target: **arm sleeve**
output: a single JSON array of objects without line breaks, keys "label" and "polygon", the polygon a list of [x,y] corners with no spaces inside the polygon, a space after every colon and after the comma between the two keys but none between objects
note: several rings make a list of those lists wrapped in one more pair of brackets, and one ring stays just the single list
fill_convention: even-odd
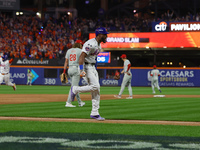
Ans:
[{"label": "arm sleeve", "polygon": [[15,59],[10,59],[9,61],[10,65],[14,60]]},{"label": "arm sleeve", "polygon": [[128,64],[127,71],[125,72],[128,72],[131,66],[131,64]]}]

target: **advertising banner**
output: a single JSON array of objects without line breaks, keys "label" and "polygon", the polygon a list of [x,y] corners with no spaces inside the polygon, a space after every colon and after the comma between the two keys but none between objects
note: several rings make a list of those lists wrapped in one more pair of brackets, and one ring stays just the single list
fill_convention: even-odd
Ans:
[{"label": "advertising banner", "polygon": [[160,22],[152,22],[152,32],[168,32],[169,30],[169,22],[162,21]]},{"label": "advertising banner", "polygon": [[[160,87],[200,87],[200,81],[199,79],[200,69],[160,69],[158,68],[160,72],[159,83]],[[45,78],[44,75],[44,68],[17,68],[11,67],[10,74],[11,83],[12,82],[18,84],[27,84],[27,74],[28,70],[30,70],[32,74],[33,78],[32,79],[32,85],[69,85],[71,84],[71,80],[69,78],[69,83],[65,84],[62,84],[59,77],[61,69],[57,69],[57,76],[53,78]],[[151,82],[149,78],[149,72],[153,69],[139,69],[135,68],[131,70],[133,75],[131,83],[132,86],[151,86]],[[122,74],[120,80],[108,79],[105,77],[101,78],[99,82],[101,86],[121,86],[122,80],[123,80],[123,76]],[[86,85],[88,81],[86,81],[81,78],[80,83],[80,85]],[[111,70],[109,69],[104,69],[104,71]]]},{"label": "advertising banner", "polygon": [[42,59],[44,60],[36,59],[21,59],[15,58],[12,64],[13,65],[28,66],[60,66],[64,65],[64,63],[65,59],[60,59],[62,60],[58,59]]},{"label": "advertising banner", "polygon": [[[160,86],[169,87],[199,87],[200,85],[200,80],[197,78],[199,78],[200,70],[196,70],[192,69],[193,70],[187,69],[159,69],[160,72],[159,83]],[[144,69],[134,69],[133,72],[132,86],[151,86],[151,82],[148,77],[149,77],[149,72],[152,70]]]},{"label": "advertising banner", "polygon": [[200,31],[200,22],[170,22],[169,25],[169,29],[170,27],[169,31],[176,32],[183,32],[187,31],[189,32]]},{"label": "advertising banner", "polygon": [[161,21],[159,22],[152,22],[152,32],[170,32],[168,31],[173,32],[193,32],[200,31],[200,22],[195,21],[197,22],[169,22]]},{"label": "advertising banner", "polygon": [[[107,41],[107,42],[102,44],[102,48],[145,48],[149,47],[154,48],[163,48],[163,47],[167,48],[171,48],[190,47],[200,47],[200,42],[199,38],[200,36],[200,32],[149,32],[144,33],[146,32],[139,33],[136,32],[132,33],[112,33],[108,34]],[[95,37],[95,35],[94,33],[90,33],[89,36],[90,39]]]},{"label": "advertising banner", "polygon": [[97,57],[97,63],[110,63],[111,61],[111,52],[100,52]]}]

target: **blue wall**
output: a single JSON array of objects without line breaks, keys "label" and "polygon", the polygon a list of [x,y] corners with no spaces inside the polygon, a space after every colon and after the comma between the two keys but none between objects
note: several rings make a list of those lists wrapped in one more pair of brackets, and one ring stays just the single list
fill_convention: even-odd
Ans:
[{"label": "blue wall", "polygon": [[[162,86],[179,87],[200,87],[200,81],[199,77],[200,73],[200,69],[159,69],[161,74],[159,78],[159,83],[162,88]],[[11,72],[11,81],[17,84],[26,84],[27,80],[27,70],[30,69],[32,73],[34,76],[32,85],[61,85],[59,75],[61,71],[62,73],[62,69],[56,67],[57,71],[57,78],[44,78],[44,68],[28,68],[22,67],[23,68],[17,67],[11,67],[10,74]],[[132,86],[150,86],[150,81],[148,81],[148,73],[151,69],[132,69],[133,78],[132,79]],[[100,79],[100,85],[107,86],[120,86],[123,78],[123,75],[121,75],[121,79],[120,80],[106,79],[105,75],[107,74],[105,73],[104,77]],[[82,85],[86,84],[84,80],[81,79],[80,84],[81,85]],[[104,69],[104,72],[106,72],[106,69]],[[67,84],[70,85],[70,83]]]}]

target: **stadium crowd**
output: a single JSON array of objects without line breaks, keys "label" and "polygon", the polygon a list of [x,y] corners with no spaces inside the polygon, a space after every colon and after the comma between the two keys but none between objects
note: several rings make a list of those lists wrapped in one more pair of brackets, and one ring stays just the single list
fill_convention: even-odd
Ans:
[{"label": "stadium crowd", "polygon": [[18,16],[11,18],[4,14],[0,14],[0,54],[5,53],[8,57],[23,58],[46,59],[63,58],[67,50],[72,47],[73,43],[77,40],[82,40],[83,42],[87,40],[89,32],[93,32],[97,27],[102,26],[106,27],[110,32],[151,32],[151,21],[200,21],[200,12],[195,16],[190,13],[187,14],[183,17],[175,17],[174,13],[168,11],[157,18],[147,18],[147,19],[135,17],[136,16],[128,17],[120,17],[122,18],[112,17],[104,19],[94,19],[78,18],[71,20],[68,19],[67,16],[63,16],[59,19],[55,19],[51,17],[44,21],[40,19],[36,16]]}]

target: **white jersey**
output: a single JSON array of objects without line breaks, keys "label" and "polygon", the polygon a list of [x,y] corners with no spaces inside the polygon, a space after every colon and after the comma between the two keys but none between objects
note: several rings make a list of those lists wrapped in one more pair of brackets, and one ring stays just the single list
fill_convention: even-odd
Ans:
[{"label": "white jersey", "polygon": [[124,61],[124,72],[129,72],[127,73],[131,74],[131,70],[130,67],[128,71],[127,71],[129,64],[131,65],[130,61],[127,59]]},{"label": "white jersey", "polygon": [[98,45],[98,43],[94,37],[93,39],[91,39],[84,43],[82,50],[82,52],[86,53],[87,55],[85,58],[85,62],[90,63],[96,63],[96,58],[99,53],[101,50],[101,44]]},{"label": "white jersey", "polygon": [[158,80],[158,77],[160,74],[158,69],[153,69],[151,72],[152,80]]},{"label": "white jersey", "polygon": [[69,64],[67,65],[72,66],[79,66],[79,58],[81,54],[81,49],[79,48],[72,48],[68,50],[65,57],[66,59],[67,57]]},{"label": "white jersey", "polygon": [[0,72],[3,73],[9,73],[10,71],[10,65],[9,60],[3,61],[1,57],[0,60]]}]

